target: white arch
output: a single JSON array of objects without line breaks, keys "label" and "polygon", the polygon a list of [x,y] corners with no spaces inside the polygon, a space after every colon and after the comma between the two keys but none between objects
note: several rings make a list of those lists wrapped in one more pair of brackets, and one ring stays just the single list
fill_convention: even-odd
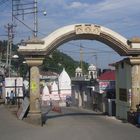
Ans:
[{"label": "white arch", "polygon": [[[75,26],[80,25],[86,25],[84,24],[73,24],[75,25],[70,25],[62,27],[58,29],[53,32],[48,36],[42,39],[44,42],[45,40],[45,46],[49,46],[53,41],[61,37],[62,36],[68,35],[73,32],[75,32]],[[112,30],[102,26],[100,26],[101,28],[101,32],[103,32],[117,39],[118,40],[119,40],[127,46],[128,45],[127,43],[127,39],[116,32],[112,31]],[[89,25],[97,26],[99,25],[90,24],[86,24]]]},{"label": "white arch", "polygon": [[46,37],[41,40],[42,42],[34,41],[26,44],[26,46],[20,46],[18,51],[25,55],[29,56],[31,55],[37,57],[35,56],[42,55],[47,55],[62,44],[72,40],[82,39],[95,40],[99,41],[109,46],[122,56],[135,55],[136,55],[140,54],[140,50],[139,48],[135,49],[134,47],[134,49],[128,44],[128,40],[124,37],[117,33],[109,29],[102,26],[97,25],[93,24],[76,24],[72,25],[68,25],[58,29]]},{"label": "white arch", "polygon": [[[121,55],[125,55],[126,54],[129,47],[127,43],[127,39],[119,34],[109,29],[102,26],[100,26],[92,24],[73,24],[75,25],[71,25],[65,26],[63,27],[58,29],[52,33],[48,36],[42,39],[45,42],[43,50],[44,49],[49,53],[50,51],[55,49],[61,45],[62,44],[71,40],[79,39],[83,39],[98,40],[108,45],[116,51]],[[76,33],[76,28],[78,28],[78,27],[82,29],[91,28],[91,29],[94,28],[94,29],[96,28],[100,30],[100,34],[98,34],[95,32],[86,32]]]}]

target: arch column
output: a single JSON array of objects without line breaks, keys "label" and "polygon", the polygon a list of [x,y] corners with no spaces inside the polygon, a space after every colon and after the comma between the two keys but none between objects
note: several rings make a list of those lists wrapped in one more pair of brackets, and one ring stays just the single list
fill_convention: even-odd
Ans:
[{"label": "arch column", "polygon": [[41,113],[39,101],[40,93],[40,81],[39,76],[40,78],[39,70],[38,66],[42,64],[43,60],[42,58],[25,58],[28,65],[29,65],[30,69],[30,91],[29,89],[30,93],[29,92],[30,96],[30,106],[29,113],[30,115],[39,114]]},{"label": "arch column", "polygon": [[130,57],[130,62],[132,66],[131,69],[131,75],[132,81],[131,79],[132,84],[130,85],[132,85],[131,90],[132,88],[131,94],[132,92],[131,99],[131,105],[130,110],[132,111],[136,111],[137,109],[136,110],[136,105],[140,104],[140,57],[132,57],[131,59]]}]

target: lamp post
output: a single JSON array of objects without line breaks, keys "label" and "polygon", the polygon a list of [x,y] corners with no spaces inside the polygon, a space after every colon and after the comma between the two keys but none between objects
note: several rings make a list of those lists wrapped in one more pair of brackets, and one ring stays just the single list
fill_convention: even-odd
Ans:
[{"label": "lamp post", "polygon": [[[15,61],[17,61],[19,58],[20,57],[16,54],[12,56],[12,59]],[[17,67],[16,69],[17,77],[18,75],[18,66],[15,67]]]}]

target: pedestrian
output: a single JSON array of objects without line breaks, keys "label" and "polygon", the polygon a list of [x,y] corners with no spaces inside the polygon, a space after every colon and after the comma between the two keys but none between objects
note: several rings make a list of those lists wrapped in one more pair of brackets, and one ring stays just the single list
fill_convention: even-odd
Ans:
[{"label": "pedestrian", "polygon": [[13,91],[13,89],[10,94],[10,102],[13,106],[15,103],[14,99],[15,95]]}]

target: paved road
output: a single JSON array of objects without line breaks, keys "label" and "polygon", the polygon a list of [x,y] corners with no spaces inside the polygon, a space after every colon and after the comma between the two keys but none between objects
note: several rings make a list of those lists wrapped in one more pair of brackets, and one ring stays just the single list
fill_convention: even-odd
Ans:
[{"label": "paved road", "polygon": [[128,123],[123,123],[120,121],[113,118],[110,118],[105,116],[99,115],[93,113],[89,114],[87,113],[91,113],[84,110],[78,111],[76,109],[70,108],[70,111],[67,111],[64,109],[66,113],[70,113],[69,115],[63,114],[60,116],[56,116],[57,114],[54,116],[50,116],[50,117],[47,122],[43,127],[30,124],[27,124],[27,123],[23,121],[17,120],[17,118],[13,115],[2,105],[0,107],[0,140],[104,140],[102,139],[111,140],[140,140],[140,128],[138,128]]}]

